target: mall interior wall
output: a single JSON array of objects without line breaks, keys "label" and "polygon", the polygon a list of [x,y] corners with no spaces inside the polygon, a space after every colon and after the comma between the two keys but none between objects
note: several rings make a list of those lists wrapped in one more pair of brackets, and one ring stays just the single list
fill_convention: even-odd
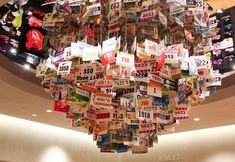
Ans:
[{"label": "mall interior wall", "polygon": [[159,136],[159,143],[152,148],[150,148],[148,154],[142,154],[134,155],[130,153],[113,154],[111,153],[100,153],[96,146],[96,143],[92,141],[92,136],[89,136],[85,133],[69,130],[47,125],[29,121],[0,114],[0,162],[235,162],[235,125],[221,127],[195,131]]}]

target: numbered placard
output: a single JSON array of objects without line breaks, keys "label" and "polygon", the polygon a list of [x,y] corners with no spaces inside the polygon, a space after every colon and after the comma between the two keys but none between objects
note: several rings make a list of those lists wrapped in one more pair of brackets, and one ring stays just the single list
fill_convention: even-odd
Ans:
[{"label": "numbered placard", "polygon": [[58,66],[57,75],[59,75],[63,74],[70,73],[71,65],[72,65],[72,61],[67,61],[63,62],[60,62]]}]

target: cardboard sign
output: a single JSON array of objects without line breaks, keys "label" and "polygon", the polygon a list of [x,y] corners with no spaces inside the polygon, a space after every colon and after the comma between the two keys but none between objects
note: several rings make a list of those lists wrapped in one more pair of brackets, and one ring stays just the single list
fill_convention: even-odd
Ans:
[{"label": "cardboard sign", "polygon": [[66,74],[64,73],[69,73],[71,68],[72,62],[73,61],[67,61],[65,62],[60,62],[58,66],[58,67],[57,75]]},{"label": "cardboard sign", "polygon": [[206,69],[208,65],[208,60],[204,55],[202,56],[191,56],[190,59],[193,59],[196,64],[198,70],[199,69]]},{"label": "cardboard sign", "polygon": [[137,113],[137,115],[140,120],[151,121],[153,120],[153,115],[152,111],[150,111],[138,110]]},{"label": "cardboard sign", "polygon": [[162,88],[160,86],[153,84],[148,84],[147,89],[147,94],[151,96],[160,97],[162,97]]},{"label": "cardboard sign", "polygon": [[165,48],[164,41],[161,41],[159,45],[159,56],[157,58],[158,62],[157,65],[157,69],[160,69],[163,65],[164,67],[165,61]]},{"label": "cardboard sign", "polygon": [[89,16],[93,16],[101,14],[101,4],[99,3],[95,4],[92,5],[88,6],[87,5],[88,14]]},{"label": "cardboard sign", "polygon": [[175,119],[179,120],[182,119],[188,119],[188,110],[189,112],[188,107],[178,107],[176,108],[175,109],[175,117],[174,115]]},{"label": "cardboard sign", "polygon": [[111,11],[116,10],[120,11],[122,6],[121,5],[121,0],[112,0],[110,4],[110,10],[113,10]]},{"label": "cardboard sign", "polygon": [[221,86],[221,82],[222,78],[221,74],[212,74],[211,82],[211,86]]},{"label": "cardboard sign", "polygon": [[131,86],[130,85],[130,81],[126,79],[122,79],[118,80],[114,80],[113,83],[113,87],[116,88],[123,88]]},{"label": "cardboard sign", "polygon": [[74,57],[81,57],[82,56],[84,51],[85,51],[86,47],[87,48],[93,47],[90,45],[82,42],[78,42],[76,43],[72,42],[71,45],[71,56]]},{"label": "cardboard sign", "polygon": [[90,61],[99,60],[99,56],[101,55],[101,46],[96,46],[92,47],[86,48],[87,49],[83,51],[82,56],[83,61]]},{"label": "cardboard sign", "polygon": [[112,80],[98,80],[97,82],[96,80],[95,86],[98,88],[105,88],[112,87]]},{"label": "cardboard sign", "polygon": [[134,55],[122,52],[118,52],[117,54],[116,63],[118,65],[132,69],[134,68]]},{"label": "cardboard sign", "polygon": [[165,26],[167,26],[167,18],[160,10],[159,13],[159,19],[161,23]]},{"label": "cardboard sign", "polygon": [[141,12],[140,19],[140,21],[146,21],[154,19],[156,15],[156,10],[146,10],[148,11]]},{"label": "cardboard sign", "polygon": [[151,59],[151,55],[146,53],[145,48],[141,47],[137,45],[137,56],[142,59],[145,60],[150,60]]},{"label": "cardboard sign", "polygon": [[88,102],[90,98],[90,93],[89,92],[84,90],[79,87],[77,87],[76,92],[76,96],[79,100]]},{"label": "cardboard sign", "polygon": [[218,20],[217,20],[216,16],[212,16],[214,17],[210,17],[209,20],[209,28],[216,28],[218,24]]},{"label": "cardboard sign", "polygon": [[109,108],[112,107],[112,98],[113,98],[111,94],[100,93],[96,93],[95,96],[94,100],[94,104],[98,106],[103,107]]},{"label": "cardboard sign", "polygon": [[158,55],[158,44],[154,42],[150,41],[146,39],[145,40],[145,53],[149,55],[149,56],[154,55]]},{"label": "cardboard sign", "polygon": [[101,55],[102,59],[102,66],[104,66],[111,63],[115,62],[115,58],[116,50],[115,52],[117,42],[116,41],[115,37],[113,38],[112,38],[103,42],[102,53]]},{"label": "cardboard sign", "polygon": [[138,103],[138,108],[140,109],[151,108],[152,106],[152,98],[150,97],[148,98],[139,98]]}]

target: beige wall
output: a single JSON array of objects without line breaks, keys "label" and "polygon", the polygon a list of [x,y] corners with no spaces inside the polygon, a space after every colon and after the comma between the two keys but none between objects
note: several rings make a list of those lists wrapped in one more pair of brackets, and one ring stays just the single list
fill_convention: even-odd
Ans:
[{"label": "beige wall", "polygon": [[[133,155],[129,153],[119,154],[100,153],[92,139],[92,137],[82,133],[37,123],[24,120],[3,115],[0,114],[0,161],[15,162],[134,162],[195,162],[235,162],[235,125],[191,132],[174,134],[161,136],[159,139],[159,144],[155,145],[154,148],[149,149],[149,153],[141,155]],[[177,160],[170,160],[172,159],[179,159]]]}]

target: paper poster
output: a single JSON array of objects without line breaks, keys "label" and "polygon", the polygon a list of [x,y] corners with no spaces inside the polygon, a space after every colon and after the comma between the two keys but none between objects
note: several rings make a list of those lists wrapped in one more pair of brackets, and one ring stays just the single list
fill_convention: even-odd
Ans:
[{"label": "paper poster", "polygon": [[86,47],[87,48],[93,47],[92,46],[86,43],[82,42],[78,42],[76,43],[72,42],[71,45],[71,56],[74,57],[81,57],[82,56],[84,51],[85,51]]},{"label": "paper poster", "polygon": [[83,61],[92,61],[101,59],[99,57],[101,54],[101,46],[92,46],[94,47],[85,48],[87,49],[83,51],[82,56]]},{"label": "paper poster", "polygon": [[218,20],[217,20],[216,16],[213,16],[209,18],[209,28],[216,28],[218,24]]},{"label": "paper poster", "polygon": [[190,56],[190,59],[193,59],[196,64],[198,70],[199,69],[206,69],[208,65],[208,60],[205,55],[201,55],[203,56]]},{"label": "paper poster", "polygon": [[141,12],[140,19],[140,21],[146,21],[154,19],[156,15],[156,10],[146,10],[148,11]]},{"label": "paper poster", "polygon": [[164,67],[165,61],[165,48],[164,41],[162,40],[159,45],[159,55],[157,57],[157,61],[158,61],[157,65],[157,69],[160,69],[163,65]]},{"label": "paper poster", "polygon": [[69,73],[71,68],[72,62],[73,61],[67,61],[65,62],[60,62],[58,66],[58,67],[57,75],[66,74],[64,73]]},{"label": "paper poster", "polygon": [[197,65],[194,59],[190,57],[189,60],[189,75],[197,75],[198,74],[197,69]]},{"label": "paper poster", "polygon": [[101,107],[111,108],[112,106],[112,98],[113,98],[111,94],[100,93],[96,93],[95,96],[94,100],[94,104]]},{"label": "paper poster", "polygon": [[151,96],[160,97],[162,97],[162,88],[158,85],[152,84],[148,84],[147,89],[147,94]]},{"label": "paper poster", "polygon": [[188,110],[189,112],[188,107],[184,106],[183,107],[179,107],[175,108],[175,117],[174,115],[175,119],[180,120],[184,119],[188,119],[189,115],[188,117]]},{"label": "paper poster", "polygon": [[165,26],[167,26],[167,18],[160,10],[159,13],[159,19],[161,23]]},{"label": "paper poster", "polygon": [[116,63],[118,65],[132,69],[134,68],[134,55],[122,52],[118,52],[117,54]]},{"label": "paper poster", "polygon": [[222,77],[221,74],[212,74],[211,82],[211,86],[221,86]]},{"label": "paper poster", "polygon": [[110,4],[110,10],[113,10],[111,11],[116,10],[120,11],[122,6],[121,7],[121,3],[122,5],[121,0],[112,0]]},{"label": "paper poster", "polygon": [[95,4],[94,4],[87,7],[88,12],[89,16],[93,16],[101,14],[101,4],[99,3]]},{"label": "paper poster", "polygon": [[138,103],[138,108],[140,109],[151,108],[152,106],[152,98],[151,97],[147,98],[142,97],[144,98],[139,98]]},{"label": "paper poster", "polygon": [[158,55],[158,44],[149,40],[145,39],[145,53],[149,55],[149,56],[154,55]]}]

